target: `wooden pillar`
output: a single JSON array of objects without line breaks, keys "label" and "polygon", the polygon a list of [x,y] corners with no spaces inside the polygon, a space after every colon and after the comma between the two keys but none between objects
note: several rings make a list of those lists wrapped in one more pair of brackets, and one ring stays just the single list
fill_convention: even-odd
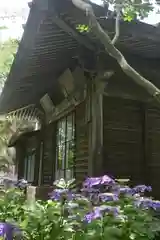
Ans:
[{"label": "wooden pillar", "polygon": [[144,104],[143,107],[143,112],[142,110],[143,116],[143,144],[144,158],[143,167],[144,165],[143,170],[143,178],[144,178],[143,180],[145,184],[149,184],[150,180],[149,171],[150,173],[149,168],[149,161],[150,155],[149,157],[150,152],[149,154],[148,139],[148,115],[147,104]]},{"label": "wooden pillar", "polygon": [[35,162],[35,166],[34,177],[34,185],[37,186],[38,184],[39,175],[40,167],[40,159],[41,143],[41,133],[40,133],[38,134],[37,135],[35,141],[36,141],[35,145],[36,145]]},{"label": "wooden pillar", "polygon": [[18,172],[18,179],[24,178],[24,164],[25,150],[24,143],[20,141],[18,141],[16,145],[16,157]]},{"label": "wooden pillar", "polygon": [[55,177],[54,174],[55,169],[56,153],[56,126],[55,122],[51,124],[46,126],[45,127],[43,130],[43,152],[42,171],[42,185],[48,186],[53,185],[53,181]]},{"label": "wooden pillar", "polygon": [[91,108],[91,144],[90,155],[92,163],[92,166],[93,176],[101,176],[103,173],[103,98],[102,83],[98,78],[94,78],[92,81],[92,85]]},{"label": "wooden pillar", "polygon": [[43,146],[44,144],[42,139],[41,138],[40,145],[40,149],[39,164],[38,179],[38,186],[41,186],[42,182],[42,171],[43,157]]}]

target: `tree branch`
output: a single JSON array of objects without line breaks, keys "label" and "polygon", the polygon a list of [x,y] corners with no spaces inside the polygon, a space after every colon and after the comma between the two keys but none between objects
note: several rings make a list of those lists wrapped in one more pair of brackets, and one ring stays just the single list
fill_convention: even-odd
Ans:
[{"label": "tree branch", "polygon": [[113,46],[117,41],[119,37],[120,33],[120,17],[121,13],[120,15],[121,11],[120,7],[117,7],[116,11],[117,15],[116,13],[115,26],[115,35],[112,41]]},{"label": "tree branch", "polygon": [[116,59],[121,68],[124,72],[127,75],[137,84],[145,89],[154,99],[160,103],[160,90],[153,84],[148,80],[142,76],[134,69],[130,66],[122,54],[113,44],[108,34],[103,30],[101,26],[97,20],[92,7],[91,4],[87,3],[82,0],[71,0],[74,5],[74,6],[81,10],[85,12],[88,19],[93,32],[95,35],[100,41],[104,46],[107,53],[111,56]]}]

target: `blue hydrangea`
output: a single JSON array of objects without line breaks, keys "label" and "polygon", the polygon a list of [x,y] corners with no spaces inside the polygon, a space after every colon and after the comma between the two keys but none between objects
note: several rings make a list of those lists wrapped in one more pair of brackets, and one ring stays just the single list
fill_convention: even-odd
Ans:
[{"label": "blue hydrangea", "polygon": [[99,199],[103,202],[110,201],[118,201],[119,199],[117,195],[118,194],[110,193],[101,193],[98,195]]},{"label": "blue hydrangea", "polygon": [[138,193],[143,193],[147,191],[147,192],[151,192],[152,190],[151,186],[142,185],[138,185],[134,187],[132,191],[133,191],[133,194]]},{"label": "blue hydrangea", "polygon": [[101,177],[95,177],[87,178],[84,183],[84,187],[92,188],[93,187],[99,185],[111,185],[115,184],[115,181],[113,179],[106,175],[105,175]]},{"label": "blue hydrangea", "polygon": [[68,190],[70,189],[56,189],[52,191],[53,192],[49,194],[49,195],[52,200],[59,201],[65,198],[65,199],[69,201],[73,200],[74,196],[74,194],[70,191]]},{"label": "blue hydrangea", "polygon": [[12,224],[5,222],[0,222],[0,237],[5,239],[6,240],[13,240],[15,236],[20,235],[21,235],[21,233],[20,229],[15,226]]},{"label": "blue hydrangea", "polygon": [[24,189],[28,186],[28,182],[24,179],[19,179],[15,184],[16,187],[22,190]]}]

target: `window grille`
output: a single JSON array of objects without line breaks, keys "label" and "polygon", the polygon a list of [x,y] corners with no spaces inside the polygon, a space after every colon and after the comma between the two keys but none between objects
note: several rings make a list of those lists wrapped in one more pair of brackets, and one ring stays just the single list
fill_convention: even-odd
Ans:
[{"label": "window grille", "polygon": [[63,178],[68,180],[74,177],[74,162],[75,142],[75,122],[74,113],[71,114],[59,120],[57,126],[57,138],[56,157],[56,179],[58,179]]}]

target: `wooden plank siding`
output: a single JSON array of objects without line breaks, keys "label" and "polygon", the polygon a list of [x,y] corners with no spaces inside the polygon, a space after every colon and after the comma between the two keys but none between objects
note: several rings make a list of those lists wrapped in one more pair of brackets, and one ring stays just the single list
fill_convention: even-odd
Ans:
[{"label": "wooden plank siding", "polygon": [[16,150],[16,160],[18,168],[18,177],[19,179],[24,178],[24,165],[25,151],[25,147],[22,141],[18,141],[15,146]]},{"label": "wooden plank siding", "polygon": [[25,158],[27,154],[27,150],[33,148],[35,148],[35,164],[34,175],[34,179],[32,183],[33,185],[37,185],[38,183],[39,165],[40,147],[40,141],[39,134],[34,134],[31,136],[26,135],[26,136],[21,138],[20,140],[16,142],[15,149],[16,147],[16,159],[18,167],[18,177],[19,179],[24,178],[25,172],[24,174],[25,168]]},{"label": "wooden plank siding", "polygon": [[56,123],[54,123],[47,125],[43,130],[43,152],[42,171],[42,180],[41,184],[44,185],[53,185],[53,183],[55,176],[55,171],[56,153]]},{"label": "wooden plank siding", "polygon": [[160,109],[149,106],[147,110],[148,128],[148,137],[147,141],[148,167],[148,173],[147,171],[149,182],[153,189],[153,194],[156,198],[160,199],[160,190],[159,186],[160,180]]},{"label": "wooden plank siding", "polygon": [[142,119],[141,108],[137,101],[126,100],[114,98],[104,97],[103,114],[103,123],[104,121],[103,129],[104,133],[103,134],[104,141],[103,148],[103,162],[104,172],[118,178],[129,178],[132,183],[142,183],[143,177],[143,164],[144,160],[143,143],[143,136]]},{"label": "wooden plank siding", "polygon": [[75,113],[75,120],[76,140],[75,159],[75,175],[77,182],[77,184],[81,183],[85,179],[88,174],[88,166],[89,148],[88,127],[86,120],[85,114],[86,112],[86,101],[85,101],[78,106],[77,107]]},{"label": "wooden plank siding", "polygon": [[[153,196],[160,199],[159,181],[160,179],[160,110],[152,105],[148,105],[134,100],[103,96],[103,160],[101,168],[102,170],[101,174],[108,174],[114,177],[121,178],[128,178],[131,180],[131,184],[150,184],[153,188]],[[78,186],[89,175],[95,175],[95,170],[97,167],[97,163],[91,159],[90,160],[92,147],[90,141],[91,140],[90,129],[92,122],[91,114],[90,113],[87,119],[87,99],[74,108],[75,118],[75,161],[74,170]],[[55,178],[56,148],[56,140],[57,122],[55,122],[46,126],[37,137],[34,136],[37,148],[36,151],[36,163],[34,184],[37,185],[40,159],[40,146],[43,141],[43,155],[41,185],[46,186],[52,185]],[[30,142],[30,137],[26,137],[17,142],[16,147],[16,152],[18,164],[18,174],[19,178],[24,177],[24,164],[25,152],[28,145],[27,142]],[[91,111],[91,106],[88,107]],[[90,167],[92,171],[89,170]]]}]

